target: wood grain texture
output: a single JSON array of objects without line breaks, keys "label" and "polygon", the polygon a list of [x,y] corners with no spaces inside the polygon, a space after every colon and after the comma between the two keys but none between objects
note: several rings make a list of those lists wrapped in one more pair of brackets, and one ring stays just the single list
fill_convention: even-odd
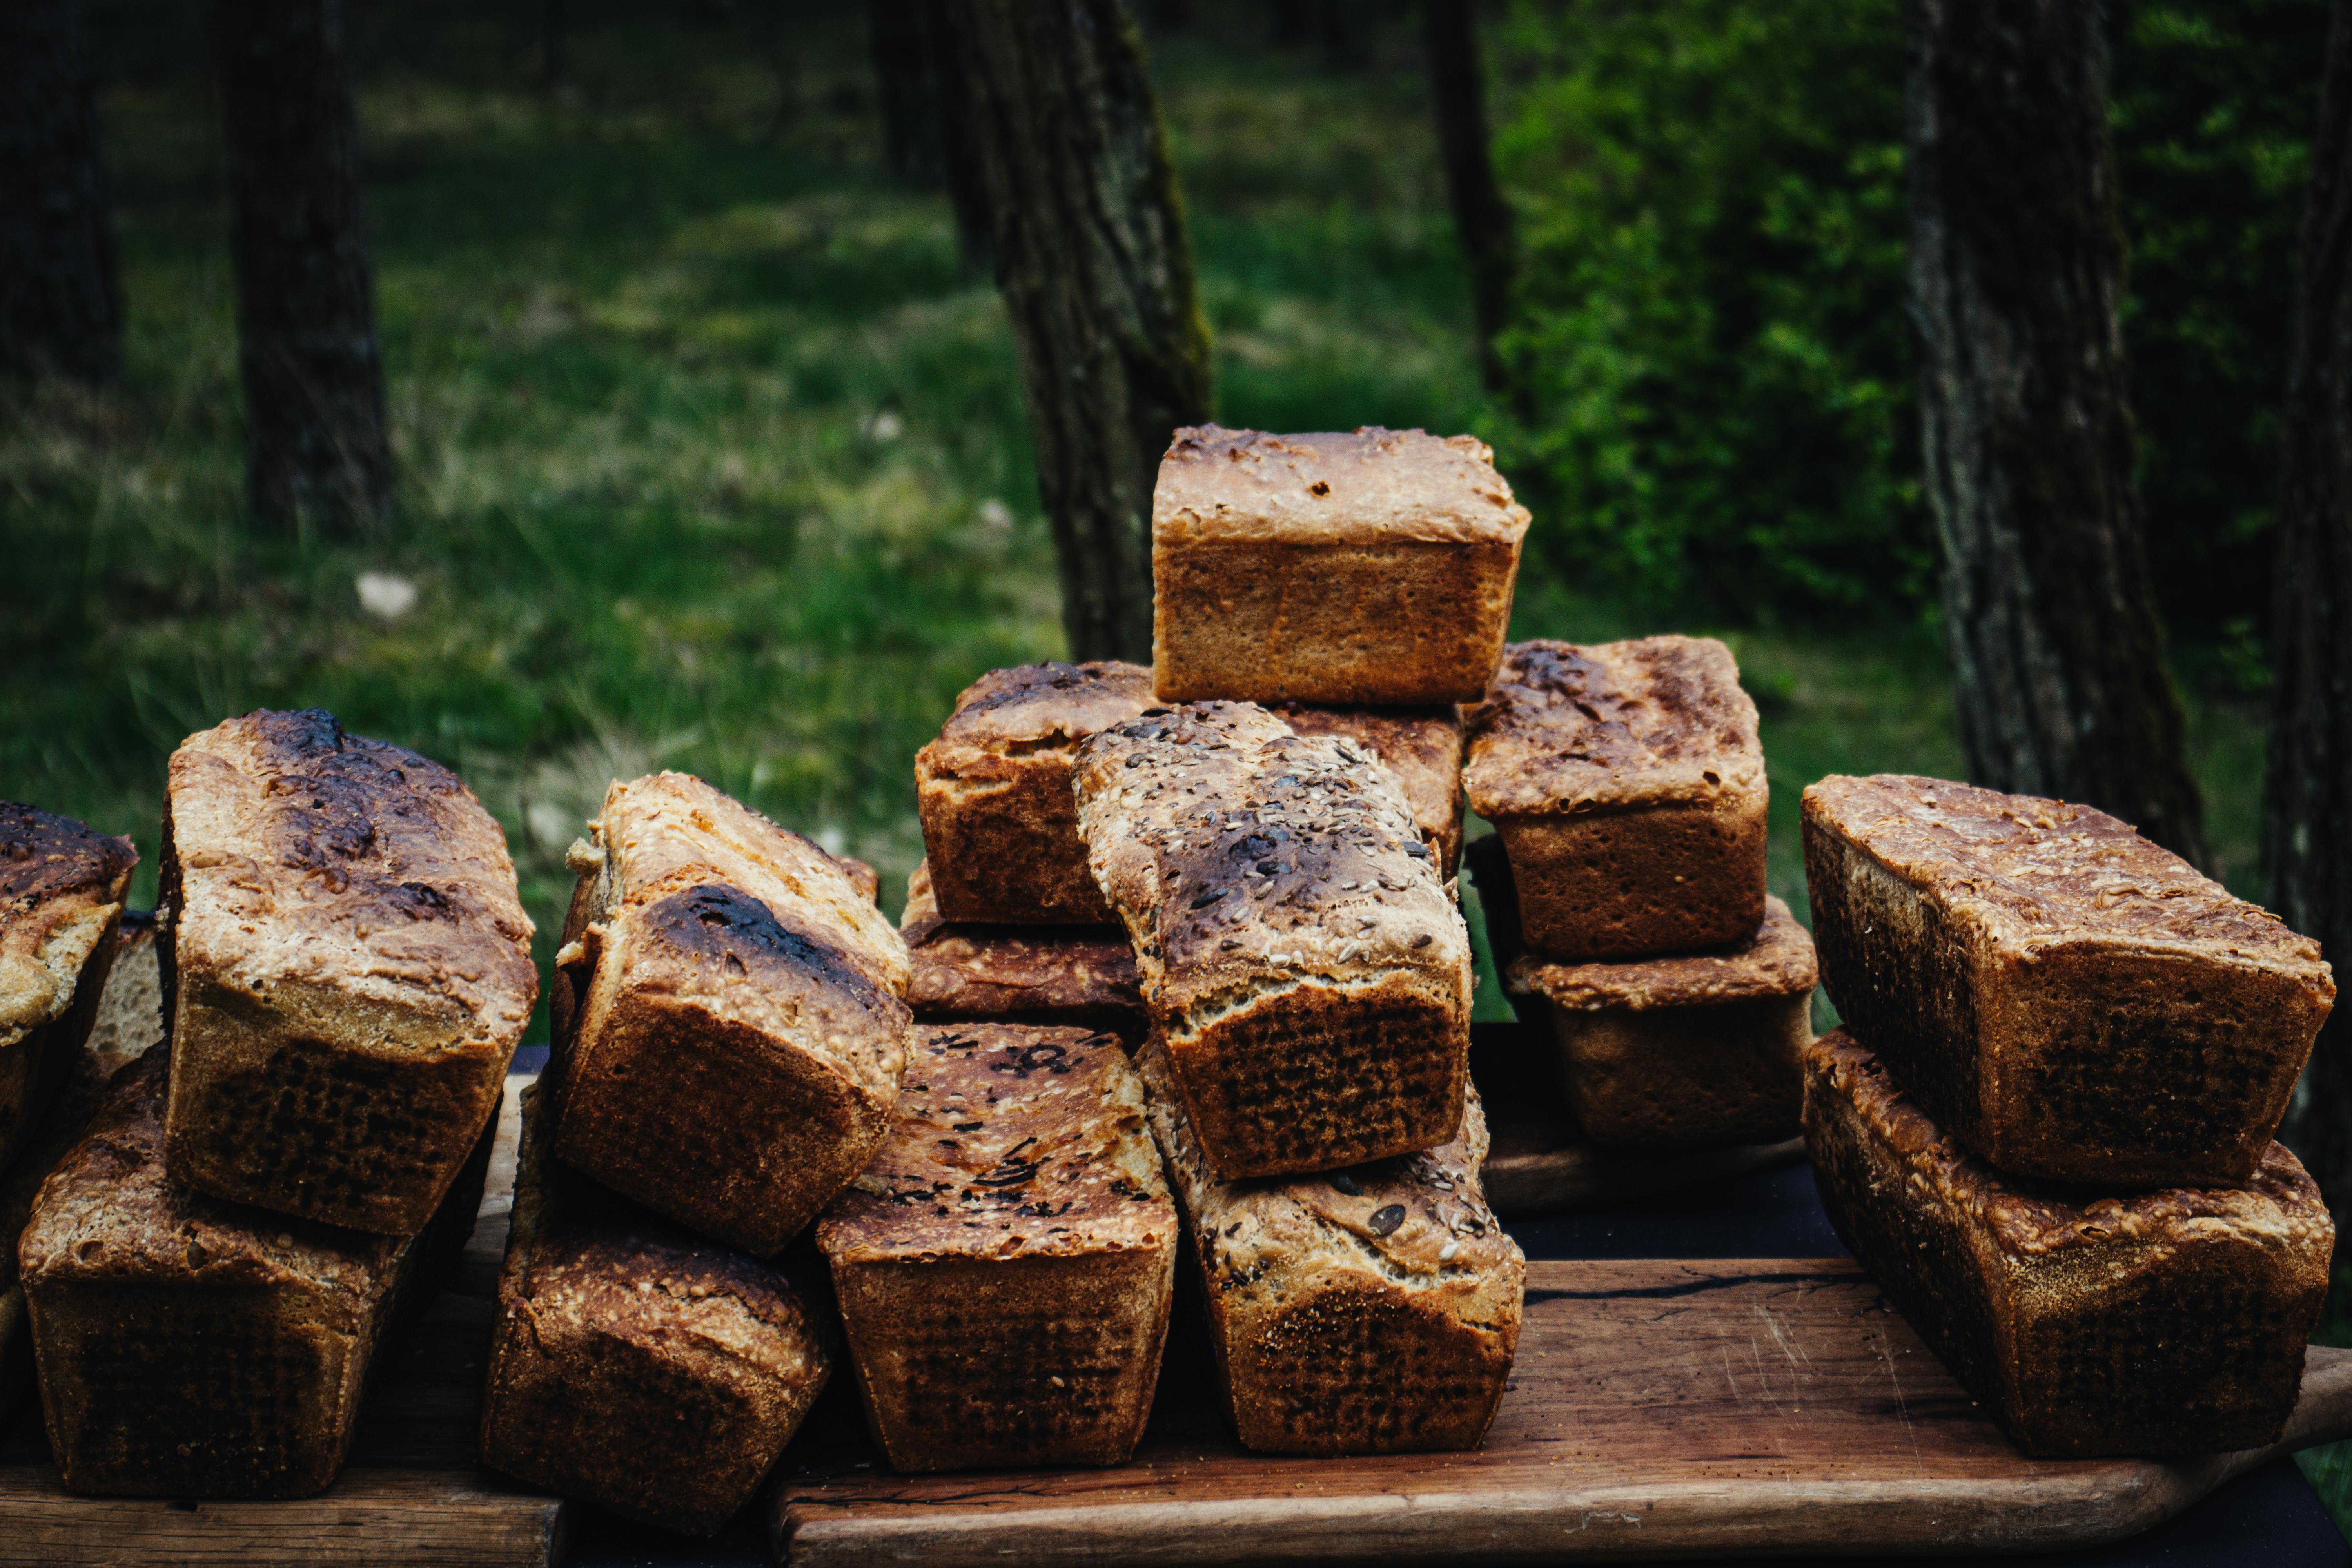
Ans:
[{"label": "wood grain texture", "polygon": [[2295,1417],[2277,1447],[2186,1460],[2032,1461],[2011,1447],[1849,1260],[1540,1262],[1530,1265],[1527,1315],[1513,1383],[1484,1447],[1469,1454],[1315,1460],[1244,1456],[1221,1429],[1158,1424],[1130,1466],[1099,1471],[971,1473],[909,1479],[877,1471],[802,1471],[779,1487],[772,1516],[779,1552],[792,1564],[1062,1563],[1108,1555],[1135,1565],[1233,1563],[1244,1539],[1251,1559],[1528,1563],[1571,1558],[1801,1552],[2016,1552],[2114,1541],[2154,1525],[2275,1453],[2352,1434],[2352,1352],[2314,1348]]},{"label": "wood grain texture", "polygon": [[559,1560],[566,1504],[478,1467],[476,1447],[495,1281],[506,1242],[520,1092],[530,1078],[509,1076],[485,1197],[473,1234],[448,1284],[374,1380],[359,1419],[347,1469],[330,1489],[308,1500],[253,1501],[89,1498],[64,1491],[40,1432],[37,1402],[28,1398],[0,1431],[0,1568],[193,1564],[321,1565],[399,1563],[425,1568],[541,1568]]}]

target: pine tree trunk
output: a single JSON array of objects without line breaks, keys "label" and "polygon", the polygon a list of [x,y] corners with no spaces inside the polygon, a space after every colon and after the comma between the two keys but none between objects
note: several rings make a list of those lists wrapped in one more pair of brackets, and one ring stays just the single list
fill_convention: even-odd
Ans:
[{"label": "pine tree trunk", "polygon": [[1431,90],[1449,200],[1470,279],[1483,380],[1490,393],[1505,391],[1507,378],[1497,339],[1507,324],[1516,261],[1512,214],[1495,176],[1483,97],[1482,67],[1475,37],[1475,0],[1424,0],[1423,7]]},{"label": "pine tree trunk", "polygon": [[231,165],[233,230],[247,436],[249,503],[261,514],[336,527],[365,526],[388,513],[393,485],[369,253],[362,218],[357,126],[341,0],[215,0]]},{"label": "pine tree trunk", "polygon": [[2097,805],[2192,860],[2203,858],[2200,797],[2186,760],[2183,709],[2172,681],[2146,564],[2119,312],[2125,263],[2107,115],[2105,13],[2100,0],[1906,0],[1912,309],[1919,341],[1926,480],[1945,559],[1944,595],[1962,737],[1972,776],[1982,784]]},{"label": "pine tree trunk", "polygon": [[973,142],[968,92],[945,0],[868,0],[869,37],[883,113],[887,162],[895,178],[919,190],[945,189],[955,215],[961,251],[966,267],[984,271],[992,260],[992,226],[983,175]]},{"label": "pine tree trunk", "polygon": [[[2273,616],[2275,681],[2263,820],[2264,873],[2270,907],[2294,930],[2317,939],[2338,970],[2352,954],[2352,10],[2337,0],[2325,58],[2319,120],[2312,149],[2284,427],[2284,467]],[[2352,1044],[2339,1009],[2323,1033],[2280,1134],[2302,1158],[2339,1215],[2352,1203]]]},{"label": "pine tree trunk", "polygon": [[973,129],[993,216],[998,275],[1022,364],[1040,488],[1059,557],[1065,623],[1073,658],[1150,659],[1151,630],[1149,510],[1158,462],[1176,427],[1206,420],[1211,398],[1209,345],[1173,173],[1136,27],[1118,0],[951,0],[971,100]]},{"label": "pine tree trunk", "polygon": [[121,312],[110,186],[100,152],[94,56],[84,0],[9,0],[0,5],[0,369],[66,377],[97,386],[112,383],[121,370]]}]

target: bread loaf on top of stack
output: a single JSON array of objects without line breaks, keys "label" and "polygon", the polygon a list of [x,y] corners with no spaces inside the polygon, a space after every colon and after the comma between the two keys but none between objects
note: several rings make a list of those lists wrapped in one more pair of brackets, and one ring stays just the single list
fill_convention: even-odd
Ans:
[{"label": "bread loaf on top of stack", "polygon": [[2182,1454],[2255,1447],[2276,1440],[2299,1393],[2305,1346],[2327,1285],[2334,1229],[2314,1184],[2273,1134],[2335,993],[2315,944],[2103,812],[1925,777],[1884,776],[1820,780],[1804,795],[1805,856],[1825,984],[1846,1025],[1808,1051],[1804,1124],[1819,1187],[1843,1238],[1929,1344],[2028,1453],[2050,1457]]},{"label": "bread loaf on top of stack", "polygon": [[1465,780],[1472,807],[1496,826],[1496,843],[1473,855],[1491,941],[1506,988],[1524,1009],[1548,1013],[1555,1034],[1554,1073],[1586,1137],[1603,1146],[1632,1147],[1764,1142],[1792,1135],[1798,1122],[1815,968],[1810,938],[1765,887],[1767,785],[1755,712],[1728,647],[1715,639],[1664,636],[1589,647],[1541,640],[1511,645],[1485,702],[1472,714]]}]

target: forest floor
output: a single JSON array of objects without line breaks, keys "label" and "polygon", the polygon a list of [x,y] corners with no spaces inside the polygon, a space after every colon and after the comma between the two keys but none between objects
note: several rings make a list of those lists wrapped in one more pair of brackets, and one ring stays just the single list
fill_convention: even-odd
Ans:
[{"label": "forest floor", "polygon": [[[242,515],[240,426],[221,150],[197,23],[145,25],[110,68],[104,129],[118,190],[129,324],[125,386],[104,400],[0,390],[0,528],[15,564],[0,590],[0,793],[134,836],[143,857],[135,898],[152,900],[164,757],[184,734],[257,706],[312,705],[456,766],[507,828],[547,962],[571,883],[562,856],[611,780],[665,766],[699,773],[780,821],[877,865],[893,910],[919,855],[910,758],[978,672],[1063,652],[1013,352],[993,288],[960,266],[946,202],[887,182],[856,8],[778,37],[725,6],[645,13],[571,37],[562,87],[533,88],[530,38],[448,3],[359,22],[370,216],[404,512],[382,540],[352,543],[263,529]],[[1156,58],[1216,345],[1220,419],[1269,427],[1482,426],[1469,320],[1419,79],[1403,60],[1348,72],[1196,34],[1165,40]],[[1827,772],[1958,770],[1939,637],[1931,625],[1719,626],[1530,561],[1511,633],[1586,640],[1672,629],[1725,636],[1759,702],[1773,793],[1771,886],[1802,911],[1794,814],[1802,785]],[[2229,680],[2220,657],[2182,649],[2196,761],[2224,879],[2252,893],[2260,700]],[[415,602],[396,617],[363,610],[356,584],[368,572],[405,579]],[[2333,1453],[2317,1464],[2338,1499],[2352,1484]]]}]

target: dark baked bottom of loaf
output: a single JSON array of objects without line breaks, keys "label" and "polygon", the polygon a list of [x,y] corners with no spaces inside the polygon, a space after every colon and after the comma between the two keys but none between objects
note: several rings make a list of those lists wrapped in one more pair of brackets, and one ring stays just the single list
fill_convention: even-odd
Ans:
[{"label": "dark baked bottom of loaf", "polygon": [[1522,934],[1529,948],[1549,957],[1571,960],[1629,959],[1717,946],[1745,940],[1755,933],[1765,917],[1766,803],[1760,790],[1755,798],[1730,808],[1672,805],[1620,812],[1501,818],[1496,821],[1517,889]]}]

